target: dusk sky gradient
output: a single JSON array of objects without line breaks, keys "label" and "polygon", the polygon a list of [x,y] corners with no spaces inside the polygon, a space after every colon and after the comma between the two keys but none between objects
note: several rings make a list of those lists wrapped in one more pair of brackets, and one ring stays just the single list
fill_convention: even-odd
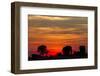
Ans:
[{"label": "dusk sky gradient", "polygon": [[51,16],[35,15],[28,15],[28,48],[29,56],[33,53],[37,53],[37,47],[41,45],[46,45],[50,55],[54,55],[60,52],[61,52],[63,47],[68,45],[71,46],[72,46],[73,51],[77,51],[79,50],[79,46],[81,45],[85,45],[87,47],[88,38],[87,34],[88,36],[87,30],[88,32],[88,18],[86,17],[79,17],[63,16]]}]

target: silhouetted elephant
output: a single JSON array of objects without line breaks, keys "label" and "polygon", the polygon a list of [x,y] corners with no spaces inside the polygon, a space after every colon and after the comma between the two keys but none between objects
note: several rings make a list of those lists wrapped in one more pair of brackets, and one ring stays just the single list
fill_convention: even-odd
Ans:
[{"label": "silhouetted elephant", "polygon": [[45,45],[41,45],[39,46],[37,51],[39,52],[41,56],[47,56],[48,51],[46,46]]},{"label": "silhouetted elephant", "polygon": [[72,47],[70,46],[65,46],[62,50],[64,56],[69,57],[71,56],[72,52]]}]

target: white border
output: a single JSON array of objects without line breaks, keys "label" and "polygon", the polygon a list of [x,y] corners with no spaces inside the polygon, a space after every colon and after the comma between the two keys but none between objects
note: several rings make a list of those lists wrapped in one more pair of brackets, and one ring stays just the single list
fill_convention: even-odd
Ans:
[{"label": "white border", "polygon": [[[94,11],[83,10],[65,9],[49,8],[33,7],[21,7],[20,10],[20,32],[21,30],[20,39],[20,45],[21,43],[20,48],[21,46],[20,51],[20,68],[21,70],[30,69],[36,69],[51,68],[69,67],[82,66],[89,66],[94,65]],[[51,61],[53,60],[36,61],[28,61],[28,17],[27,19],[28,15],[28,14],[39,15],[52,15],[56,16],[54,15],[59,16],[75,16],[88,17],[88,59],[73,59],[59,60],[55,60]]]}]

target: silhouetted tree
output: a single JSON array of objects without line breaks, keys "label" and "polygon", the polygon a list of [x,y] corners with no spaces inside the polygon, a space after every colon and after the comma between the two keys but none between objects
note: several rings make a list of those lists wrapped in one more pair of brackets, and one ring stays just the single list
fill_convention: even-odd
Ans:
[{"label": "silhouetted tree", "polygon": [[45,45],[41,45],[39,46],[37,51],[39,52],[41,56],[47,56],[48,51],[46,46]]},{"label": "silhouetted tree", "polygon": [[86,47],[84,46],[79,46],[79,50],[73,53],[72,52],[72,47],[71,46],[67,46],[63,47],[61,52],[60,52],[55,55],[49,55],[48,52],[47,47],[45,45],[42,45],[38,46],[37,50],[38,54],[31,54],[33,55],[27,58],[30,60],[47,60],[52,59],[50,60],[55,59],[70,59],[74,58],[72,59],[79,58],[87,58],[88,56],[87,57]]},{"label": "silhouetted tree", "polygon": [[86,48],[85,50],[85,46],[80,46],[80,52],[83,54],[85,54]]},{"label": "silhouetted tree", "polygon": [[85,57],[86,55],[86,50],[85,46],[80,46],[80,55],[81,57]]},{"label": "silhouetted tree", "polygon": [[62,50],[64,56],[69,57],[71,56],[72,52],[72,47],[70,46],[65,46]]},{"label": "silhouetted tree", "polygon": [[85,46],[80,46],[79,48],[79,52],[76,53],[76,57],[81,58],[87,57],[86,50]]}]

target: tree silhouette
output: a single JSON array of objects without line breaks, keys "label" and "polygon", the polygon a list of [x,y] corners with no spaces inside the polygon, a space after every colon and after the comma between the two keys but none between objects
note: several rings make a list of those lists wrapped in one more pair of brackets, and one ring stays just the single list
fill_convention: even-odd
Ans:
[{"label": "tree silhouette", "polygon": [[84,54],[86,49],[85,50],[85,46],[80,46],[80,51],[83,55]]},{"label": "tree silhouette", "polygon": [[86,52],[85,46],[81,46],[79,47],[80,49],[80,55],[81,57],[85,57],[86,55],[85,50]]},{"label": "tree silhouette", "polygon": [[47,46],[43,45],[41,45],[37,47],[37,50],[38,54],[33,53],[35,54],[33,54],[29,57],[27,58],[30,60],[47,60],[52,59],[50,60],[55,59],[70,59],[74,58],[72,59],[79,58],[87,58],[88,56],[86,51],[86,47],[83,45],[79,46],[79,50],[73,53],[72,52],[72,47],[71,46],[67,46],[63,47],[61,52],[59,52],[54,55],[51,54],[50,56],[48,53]]},{"label": "tree silhouette", "polygon": [[37,48],[39,49],[37,50],[41,56],[47,56],[48,52],[47,47],[45,45],[41,45]]},{"label": "tree silhouette", "polygon": [[64,56],[68,57],[71,56],[72,52],[72,47],[70,46],[65,46],[62,50]]},{"label": "tree silhouette", "polygon": [[76,57],[79,58],[83,58],[87,57],[86,49],[85,46],[80,46],[79,48],[79,52],[76,53]]}]

